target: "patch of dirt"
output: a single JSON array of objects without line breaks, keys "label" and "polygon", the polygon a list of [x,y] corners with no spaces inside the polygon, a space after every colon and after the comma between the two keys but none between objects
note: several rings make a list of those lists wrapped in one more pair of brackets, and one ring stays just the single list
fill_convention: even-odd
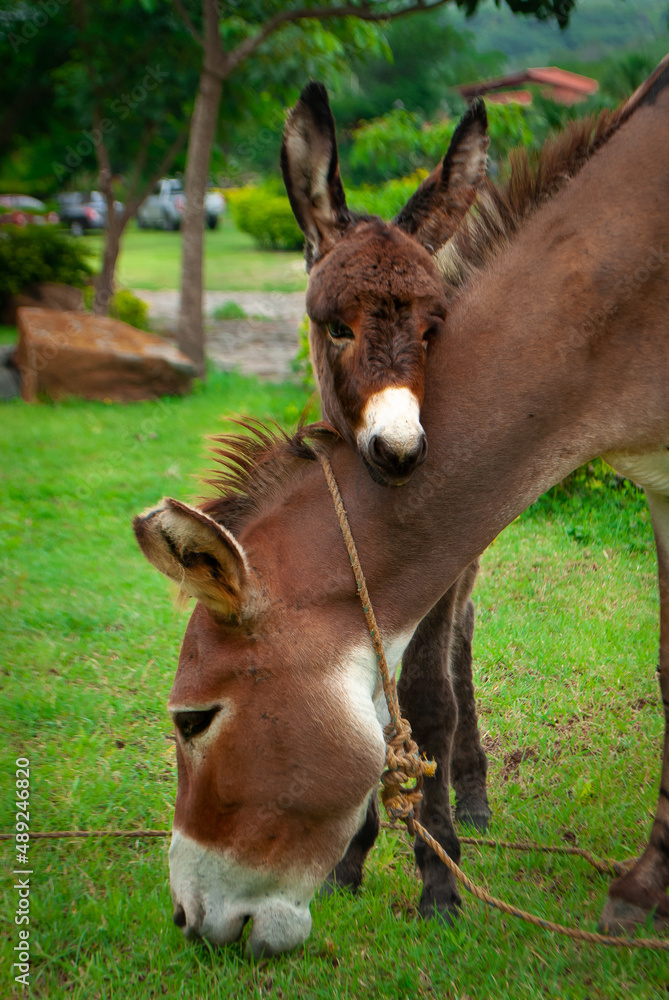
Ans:
[{"label": "patch of dirt", "polygon": [[[292,364],[299,346],[298,329],[305,312],[305,293],[251,292],[205,292],[204,307],[206,331],[206,354],[222,370],[236,370],[243,374],[270,380],[283,380],[293,375]],[[148,291],[137,289],[135,293],[149,305],[150,321],[168,340],[174,340],[178,320],[179,292],[172,290]],[[229,302],[234,302],[244,310],[249,318],[233,320],[214,320],[213,315],[218,307]]]},{"label": "patch of dirt", "polygon": [[657,707],[657,703],[655,699],[642,697],[632,702],[630,707],[634,710],[640,710],[646,707],[650,707],[654,709]]},{"label": "patch of dirt", "polygon": [[520,764],[528,760],[533,760],[538,759],[539,755],[536,749],[532,747],[527,747],[523,748],[518,748],[504,755],[503,762],[503,767],[500,773],[503,780],[508,780],[513,777],[517,777],[520,769]]},{"label": "patch of dirt", "polygon": [[502,742],[500,736],[493,736],[489,733],[485,733],[481,739],[481,744],[486,754],[490,758],[497,758],[501,756],[502,748]]}]

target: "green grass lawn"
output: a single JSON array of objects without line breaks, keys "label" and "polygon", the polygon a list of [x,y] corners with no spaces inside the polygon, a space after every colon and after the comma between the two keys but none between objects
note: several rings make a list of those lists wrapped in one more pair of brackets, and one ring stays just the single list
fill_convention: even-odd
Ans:
[{"label": "green grass lawn", "polygon": [[[0,460],[0,617],[4,642],[0,688],[0,743],[4,778],[0,830],[13,828],[14,759],[23,754],[31,760],[30,822],[33,829],[170,827],[176,784],[174,746],[165,706],[188,613],[174,607],[169,586],[138,552],[130,529],[131,516],[166,493],[189,500],[198,494],[194,475],[208,468],[203,437],[221,427],[220,414],[244,410],[293,422],[304,402],[299,389],[219,374],[192,397],[123,406],[76,402],[31,407],[19,402],[4,405]],[[1,997],[145,1000],[152,998],[271,998],[285,1000],[439,998],[443,1000],[611,1000],[667,997],[669,976],[666,956],[591,947],[547,935],[466,900],[463,915],[454,930],[415,919],[419,891],[410,849],[402,837],[384,830],[369,863],[365,887],[356,899],[345,894],[313,903],[314,929],[304,949],[276,960],[249,963],[240,944],[216,952],[185,941],[171,923],[166,841],[40,842],[31,844],[32,987],[23,993],[9,974],[18,932],[13,920],[15,895],[8,880],[2,911]],[[605,487],[574,489],[571,496],[544,499],[507,529],[486,554],[477,591],[476,678],[485,742],[489,749],[493,837],[579,844],[602,856],[625,858],[640,850],[648,834],[659,775],[661,708],[654,675],[657,654],[655,569],[649,520],[640,496]],[[607,880],[580,860],[465,847],[462,865],[492,892],[554,920],[593,929],[606,896]],[[15,865],[12,846],[2,846],[7,872]]]},{"label": "green grass lawn", "polygon": [[[212,291],[298,291],[306,288],[306,277],[303,258],[301,253],[259,250],[250,236],[237,230],[230,218],[226,218],[216,231],[205,230],[205,274],[204,289]],[[176,289],[180,288],[181,233],[138,229],[133,221],[124,235],[116,277],[119,282],[129,287],[152,290],[163,289]],[[81,238],[101,258],[103,236],[91,234]]]}]

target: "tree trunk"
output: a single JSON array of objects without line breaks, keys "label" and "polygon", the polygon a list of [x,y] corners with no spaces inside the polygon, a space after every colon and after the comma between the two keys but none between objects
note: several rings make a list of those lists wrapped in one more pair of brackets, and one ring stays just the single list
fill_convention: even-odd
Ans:
[{"label": "tree trunk", "polygon": [[186,208],[182,224],[182,259],[180,312],[177,339],[179,348],[193,361],[200,376],[205,376],[204,330],[202,306],[203,294],[204,201],[212,146],[214,141],[221,94],[224,59],[219,36],[219,18],[216,0],[203,0],[204,64],[190,128],[185,179]]},{"label": "tree trunk", "polygon": [[193,361],[200,376],[204,378],[203,271],[204,203],[211,151],[216,129],[221,92],[221,80],[205,70],[202,75],[193,115],[189,139],[185,184],[186,207],[182,225],[183,246],[182,251],[181,295],[178,338],[178,346]]},{"label": "tree trunk", "polygon": [[96,281],[93,311],[96,315],[108,315],[109,309],[114,291],[114,278],[116,265],[120,249],[120,242],[127,220],[124,216],[119,219],[113,211],[108,220],[105,238],[102,269]]},{"label": "tree trunk", "polygon": [[[97,155],[99,167],[99,184],[107,205],[107,224],[104,233],[103,265],[95,284],[95,293],[93,311],[95,315],[108,315],[110,305],[114,290],[114,279],[116,263],[120,248],[120,239],[127,220],[125,211],[120,219],[115,210],[109,154],[105,142],[99,142],[97,148]],[[94,124],[98,127],[99,115],[97,107],[94,112]]]}]

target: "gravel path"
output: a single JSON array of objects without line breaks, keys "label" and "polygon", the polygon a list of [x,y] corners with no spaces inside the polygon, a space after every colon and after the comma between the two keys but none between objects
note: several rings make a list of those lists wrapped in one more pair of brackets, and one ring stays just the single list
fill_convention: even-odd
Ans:
[{"label": "gravel path", "polygon": [[[219,367],[270,380],[281,380],[293,375],[291,364],[298,349],[298,327],[305,313],[305,293],[253,292],[205,292],[204,301],[207,336],[207,356]],[[179,293],[175,290],[154,291],[134,289],[134,293],[148,303],[151,322],[168,334],[175,332],[179,306]],[[231,301],[241,306],[249,317],[266,317],[266,319],[252,319],[217,321],[213,319],[213,313],[220,305]]]}]

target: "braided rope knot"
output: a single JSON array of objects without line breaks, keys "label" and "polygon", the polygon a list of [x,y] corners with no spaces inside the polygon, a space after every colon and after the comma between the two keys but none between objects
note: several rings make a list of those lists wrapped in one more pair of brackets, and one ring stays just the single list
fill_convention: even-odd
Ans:
[{"label": "braided rope knot", "polygon": [[[410,724],[406,719],[399,717],[397,727],[392,723],[385,727],[384,734],[386,745],[386,769],[381,777],[382,788],[381,800],[390,819],[412,822],[417,815],[419,805],[422,798],[423,777],[432,777],[436,770],[436,763],[421,757],[416,743],[412,737]],[[408,784],[413,781],[413,785]]]}]

